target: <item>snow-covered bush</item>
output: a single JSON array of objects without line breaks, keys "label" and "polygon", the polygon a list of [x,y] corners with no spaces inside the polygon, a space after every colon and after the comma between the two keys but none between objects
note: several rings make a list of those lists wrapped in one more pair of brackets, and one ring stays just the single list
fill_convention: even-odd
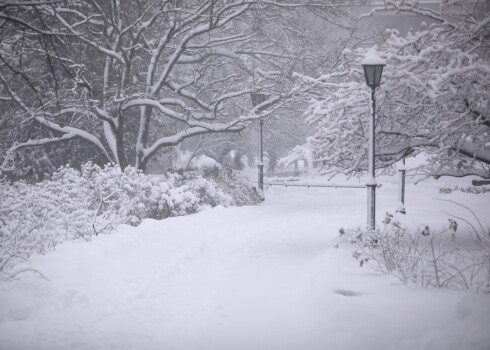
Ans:
[{"label": "snow-covered bush", "polygon": [[199,206],[206,207],[213,207],[219,205],[229,206],[233,204],[233,198],[228,194],[226,194],[221,190],[216,182],[208,180],[202,177],[201,173],[196,171],[197,172],[187,173],[180,180],[182,183],[182,190],[192,193],[198,200]]},{"label": "snow-covered bush", "polygon": [[[78,170],[63,166],[48,180],[34,184],[15,182],[11,184],[4,182],[0,183],[2,198],[0,206],[0,279],[9,278],[16,274],[15,267],[19,262],[26,261],[32,253],[43,253],[65,240],[82,238],[89,239],[93,234],[109,233],[121,224],[138,225],[144,218],[163,219],[168,217],[191,214],[208,207],[253,204],[258,202],[250,185],[235,176],[231,170],[216,168],[204,178],[199,171],[182,174],[168,173],[163,176],[150,176],[129,167],[122,171],[117,166],[109,165],[102,168],[89,162]],[[240,196],[239,191],[245,192]]]},{"label": "snow-covered bush", "polygon": [[[57,243],[65,239],[84,237],[91,235],[89,223],[92,215],[87,200],[90,191],[84,184],[84,180],[74,169],[63,169],[61,178],[30,185],[23,182],[17,182],[12,184],[0,183],[0,190],[2,197],[2,202],[0,206],[0,272],[5,273],[13,268],[17,263],[27,260],[32,252],[42,253],[55,247]],[[58,177],[61,172],[56,174]]]},{"label": "snow-covered bush", "polygon": [[219,187],[223,189],[223,191],[232,197],[232,205],[240,206],[260,203],[263,199],[262,198],[248,180],[239,176],[231,168],[215,167],[213,168],[202,169],[202,173],[205,178],[217,183]]},{"label": "snow-covered bush", "polygon": [[446,194],[452,193],[454,191],[458,191],[466,193],[478,194],[483,193],[490,192],[490,188],[482,186],[470,186],[462,187],[458,186],[454,186],[452,187],[442,187],[439,189],[439,193]]},{"label": "snow-covered bush", "polygon": [[116,166],[107,166],[103,168],[88,163],[81,169],[81,175],[86,181],[86,186],[92,190],[90,200],[93,209],[97,208],[97,222],[105,223],[104,228],[109,222],[111,226],[123,224],[137,225],[145,218],[161,219],[171,216],[183,215],[196,212],[198,208],[198,198],[178,186],[174,174],[170,174],[164,178],[145,175],[133,168],[129,167],[123,172]]},{"label": "snow-covered bush", "polygon": [[352,256],[360,261],[360,266],[370,262],[374,263],[381,272],[394,275],[400,279],[403,283],[419,285],[425,287],[450,288],[467,288],[475,287],[488,289],[490,285],[490,232],[482,227],[478,221],[479,230],[471,225],[471,232],[458,232],[458,222],[450,217],[448,227],[438,231],[431,230],[428,226],[423,225],[414,233],[410,232],[398,222],[393,219],[393,215],[386,213],[383,229],[369,230],[348,230],[340,229],[340,235],[348,242],[356,246]]}]

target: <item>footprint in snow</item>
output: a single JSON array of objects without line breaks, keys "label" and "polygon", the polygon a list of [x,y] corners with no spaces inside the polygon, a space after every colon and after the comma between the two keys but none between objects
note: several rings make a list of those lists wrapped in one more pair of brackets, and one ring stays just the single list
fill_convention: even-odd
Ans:
[{"label": "footprint in snow", "polygon": [[333,291],[334,293],[349,297],[354,296],[361,296],[362,294],[363,293],[356,292],[349,290],[342,289],[338,289]]}]

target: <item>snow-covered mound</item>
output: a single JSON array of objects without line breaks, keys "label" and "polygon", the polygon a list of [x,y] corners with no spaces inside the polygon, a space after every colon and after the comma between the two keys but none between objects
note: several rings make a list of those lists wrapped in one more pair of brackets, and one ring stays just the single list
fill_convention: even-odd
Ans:
[{"label": "snow-covered mound", "polygon": [[[234,208],[215,207],[190,216],[175,217],[160,221],[145,219],[138,227],[122,226],[114,235],[100,235],[88,243],[82,240],[66,242],[47,254],[35,257],[28,266],[40,270],[47,279],[41,279],[29,274],[20,275],[18,280],[0,284],[0,348],[10,350],[33,349],[138,349],[263,350],[267,349],[296,350],[344,349],[349,350],[409,349],[480,350],[490,349],[490,296],[474,290],[414,289],[402,285],[395,277],[379,274],[373,265],[360,266],[352,256],[352,247],[339,244],[339,228],[364,226],[366,221],[365,189],[301,188],[274,187],[266,190],[266,201],[257,206]],[[409,227],[417,227],[423,223],[437,229],[447,224],[447,216],[443,211],[459,214],[451,203],[433,199],[446,198],[470,206],[487,226],[490,193],[475,194],[458,191],[440,195],[438,187],[453,184],[452,180],[407,185],[406,207],[409,214],[394,216]],[[379,179],[383,186],[378,189],[378,220],[386,210],[393,212],[397,202],[397,188],[395,180]]]},{"label": "snow-covered mound", "polygon": [[18,263],[27,260],[33,252],[44,253],[54,248],[63,241],[82,238],[88,240],[94,235],[112,233],[120,224],[139,225],[143,219],[150,218],[159,220],[174,216],[187,215],[215,206],[246,205],[258,203],[260,198],[248,180],[239,177],[230,169],[216,167],[201,171],[187,172],[183,174],[171,173],[161,176],[146,175],[129,167],[123,172],[117,167],[110,165],[102,168],[87,162],[81,170],[65,167],[54,173],[52,179],[31,185],[23,182],[9,183],[0,183],[2,198],[0,205],[0,280],[9,279],[26,270],[14,268]]}]

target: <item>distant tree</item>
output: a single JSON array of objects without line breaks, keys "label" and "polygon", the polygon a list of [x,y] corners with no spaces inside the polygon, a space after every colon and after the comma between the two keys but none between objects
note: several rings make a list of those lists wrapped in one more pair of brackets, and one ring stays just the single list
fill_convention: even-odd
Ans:
[{"label": "distant tree", "polygon": [[[410,4],[405,1],[390,1],[381,9],[374,9],[372,13],[383,11],[405,12],[424,16],[431,25],[423,24],[418,32],[410,32],[404,38],[395,30],[388,31],[386,40],[381,44],[380,53],[386,62],[381,85],[376,92],[377,109],[376,134],[376,168],[387,168],[403,158],[423,153],[427,155],[427,162],[420,170],[431,176],[455,176],[478,175],[490,179],[490,16],[488,9],[467,7],[476,5],[462,1],[443,2],[439,12],[419,7],[416,3]],[[307,146],[324,165],[323,172],[355,174],[367,171],[367,152],[368,124],[370,113],[370,89],[366,86],[360,62],[366,51],[365,49],[345,49],[334,71],[315,78],[299,76],[299,88],[314,99],[305,114],[307,123],[316,129],[315,135],[308,139]],[[305,148],[299,148],[285,160],[290,163],[303,152]]]}]

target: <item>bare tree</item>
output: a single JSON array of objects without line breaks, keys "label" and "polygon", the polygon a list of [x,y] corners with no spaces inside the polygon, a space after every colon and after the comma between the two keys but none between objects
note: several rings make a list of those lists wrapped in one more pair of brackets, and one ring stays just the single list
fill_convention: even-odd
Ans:
[{"label": "bare tree", "polygon": [[[286,88],[296,63],[309,59],[304,52],[294,47],[291,37],[299,34],[294,27],[294,16],[312,6],[333,12],[342,8],[335,1],[315,4],[310,1],[222,0],[180,0],[170,1],[142,0],[134,2],[91,0],[52,1],[14,2],[0,6],[1,27],[16,41],[23,41],[24,52],[18,56],[10,47],[0,63],[0,82],[2,86],[2,98],[15,105],[16,113],[21,113],[23,120],[34,122],[51,132],[45,137],[20,141],[9,147],[2,164],[4,170],[10,167],[15,152],[23,148],[76,139],[92,144],[109,160],[124,168],[131,162],[139,169],[145,170],[149,160],[164,148],[174,146],[189,138],[204,134],[242,131],[252,120],[269,116],[294,95]],[[270,96],[269,100],[254,108],[250,106],[249,92],[265,92]],[[268,16],[279,24],[261,32],[260,19]],[[40,66],[42,56],[48,64]],[[50,79],[44,78],[41,73],[51,75]],[[29,65],[23,64],[28,57]]]}]

